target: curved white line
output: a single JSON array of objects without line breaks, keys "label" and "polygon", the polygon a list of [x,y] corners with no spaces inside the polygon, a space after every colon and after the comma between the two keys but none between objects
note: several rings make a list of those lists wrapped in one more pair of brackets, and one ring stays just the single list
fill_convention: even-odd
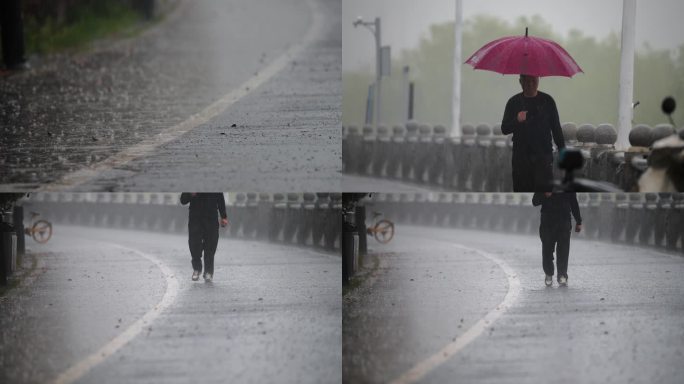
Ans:
[{"label": "curved white line", "polygon": [[178,124],[162,131],[156,135],[113,155],[94,165],[80,169],[65,175],[55,182],[43,185],[34,191],[60,191],[86,182],[99,174],[120,166],[150,153],[158,147],[177,139],[186,133],[207,122],[244,97],[258,88],[286,67],[292,58],[298,56],[304,48],[314,42],[321,33],[323,26],[323,11],[311,0],[307,0],[307,4],[311,10],[313,21],[303,40],[293,45],[266,67],[241,85],[201,111]]},{"label": "curved white line", "polygon": [[503,260],[492,254],[476,249],[457,244],[453,244],[454,248],[475,252],[497,264],[503,270],[507,277],[508,281],[508,291],[503,300],[496,308],[492,310],[464,333],[453,341],[442,348],[437,352],[415,365],[406,372],[391,382],[393,384],[400,384],[413,383],[418,381],[431,371],[451,358],[479,336],[497,320],[516,301],[520,291],[520,282],[516,274]]},{"label": "curved white line", "polygon": [[144,328],[149,327],[152,322],[167,308],[175,301],[179,289],[179,285],[176,277],[169,267],[162,263],[162,261],[154,256],[129,248],[113,244],[111,246],[127,251],[135,253],[157,265],[163,274],[166,281],[166,290],[160,302],[124,331],[98,350],[80,361],[59,375],[52,383],[61,384],[71,383],[79,379],[91,369],[105,360],[112,355],[142,332]]}]

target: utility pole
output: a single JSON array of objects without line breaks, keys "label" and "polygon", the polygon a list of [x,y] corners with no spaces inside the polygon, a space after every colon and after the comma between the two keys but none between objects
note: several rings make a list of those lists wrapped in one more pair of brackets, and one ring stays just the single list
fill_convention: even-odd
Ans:
[{"label": "utility pole", "polygon": [[620,68],[618,124],[618,136],[616,144],[616,148],[620,150],[626,150],[629,146],[629,133],[632,127],[633,113],[634,60],[635,52],[635,30],[636,8],[636,0],[623,0],[622,36],[621,37],[621,55]]},{"label": "utility pole", "polygon": [[410,82],[409,78],[410,68],[409,66],[404,66],[403,71],[403,84],[402,88],[403,92],[403,104],[400,110],[403,111],[405,107],[407,112],[403,114],[404,119],[403,120],[404,123],[407,123],[410,118],[411,120],[411,114],[409,105],[410,101]]},{"label": "utility pole", "polygon": [[368,21],[364,21],[362,17],[358,17],[352,26],[356,27],[360,25],[365,27],[373,33],[375,39],[376,61],[376,78],[374,90],[375,102],[374,108],[375,116],[374,126],[377,127],[380,122],[381,114],[380,115],[381,89],[382,65],[381,27],[381,21],[379,17],[376,17],[374,21],[370,22]]},{"label": "utility pole", "polygon": [[452,122],[450,136],[453,137],[461,137],[460,124],[461,87],[462,41],[462,0],[455,0],[456,8],[454,26],[455,41],[454,50],[453,84],[452,103]]}]

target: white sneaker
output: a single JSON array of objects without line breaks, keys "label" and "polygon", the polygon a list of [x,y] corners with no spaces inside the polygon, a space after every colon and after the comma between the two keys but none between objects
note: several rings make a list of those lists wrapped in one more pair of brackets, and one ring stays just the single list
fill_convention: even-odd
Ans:
[{"label": "white sneaker", "polygon": [[546,275],[545,280],[545,285],[547,286],[551,286],[552,284],[552,276],[550,275]]},{"label": "white sneaker", "polygon": [[559,285],[566,286],[567,286],[567,278],[564,276],[560,276],[558,280]]},{"label": "white sneaker", "polygon": [[205,282],[211,282],[212,280],[213,275],[210,273],[206,273],[205,272],[204,277]]},{"label": "white sneaker", "polygon": [[192,279],[193,281],[197,281],[199,279],[200,271],[195,270],[194,272],[193,270]]}]

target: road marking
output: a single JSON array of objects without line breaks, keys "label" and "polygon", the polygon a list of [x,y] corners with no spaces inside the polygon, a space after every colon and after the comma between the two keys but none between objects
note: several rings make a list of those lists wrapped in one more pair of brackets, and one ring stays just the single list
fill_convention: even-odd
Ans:
[{"label": "road marking", "polygon": [[316,38],[322,34],[323,22],[323,12],[320,7],[311,0],[306,1],[312,13],[312,23],[305,35],[303,40],[293,45],[266,67],[241,85],[201,111],[178,124],[162,131],[156,135],[113,155],[94,165],[85,167],[65,175],[55,182],[43,185],[34,191],[62,191],[84,183],[102,173],[121,166],[133,160],[152,153],[156,148],[179,138],[186,133],[207,122],[250,93],[254,91],[286,67],[291,59],[299,55],[304,48],[314,42]]},{"label": "road marking", "polygon": [[454,356],[480,335],[488,328],[517,300],[520,290],[520,282],[516,274],[503,260],[492,254],[476,249],[467,247],[457,244],[453,244],[454,247],[463,250],[475,252],[497,264],[503,270],[507,277],[508,281],[508,291],[503,301],[454,341],[445,346],[436,353],[415,365],[406,372],[391,382],[393,384],[401,384],[414,383],[418,381],[428,373]]},{"label": "road marking", "polygon": [[165,278],[166,282],[166,290],[160,302],[124,331],[98,350],[77,363],[59,375],[52,383],[61,384],[72,383],[79,379],[94,367],[105,360],[133,339],[152,323],[159,315],[175,301],[179,288],[178,280],[172,270],[168,267],[159,259],[154,256],[129,248],[113,244],[108,245],[110,246],[135,253],[158,266]]}]

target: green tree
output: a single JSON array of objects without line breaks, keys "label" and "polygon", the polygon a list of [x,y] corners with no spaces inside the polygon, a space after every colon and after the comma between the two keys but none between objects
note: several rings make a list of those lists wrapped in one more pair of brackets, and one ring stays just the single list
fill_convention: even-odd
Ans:
[{"label": "green tree", "polygon": [[[522,17],[511,23],[494,17],[481,15],[465,21],[463,33],[463,60],[486,43],[502,36],[523,34],[527,26],[531,35],[552,39],[562,45],[575,59],[584,71],[571,79],[559,77],[542,78],[539,89],[550,94],[557,100],[561,120],[595,124],[606,123],[617,124],[619,81],[620,40],[616,34],[611,34],[600,40],[585,35],[579,30],[571,30],[566,37],[560,36],[540,16]],[[411,79],[416,83],[415,116],[418,121],[450,126],[453,70],[453,23],[434,24],[416,48],[401,52],[392,61],[393,75],[383,79],[383,122],[387,124],[402,124],[406,108],[403,104],[404,92],[401,68],[405,65],[411,66]],[[670,95],[684,102],[684,45],[676,54],[644,47],[640,48],[635,58],[635,79],[634,98],[641,103],[635,111],[634,122],[653,125],[668,121],[659,109],[663,97]],[[489,71],[477,71],[464,64],[462,68],[461,123],[500,122],[507,98],[520,91],[517,76],[503,76]],[[359,124],[363,122],[368,85],[374,80],[370,66],[367,70],[343,74],[343,124]],[[684,107],[675,112],[675,123],[684,124]]]}]

